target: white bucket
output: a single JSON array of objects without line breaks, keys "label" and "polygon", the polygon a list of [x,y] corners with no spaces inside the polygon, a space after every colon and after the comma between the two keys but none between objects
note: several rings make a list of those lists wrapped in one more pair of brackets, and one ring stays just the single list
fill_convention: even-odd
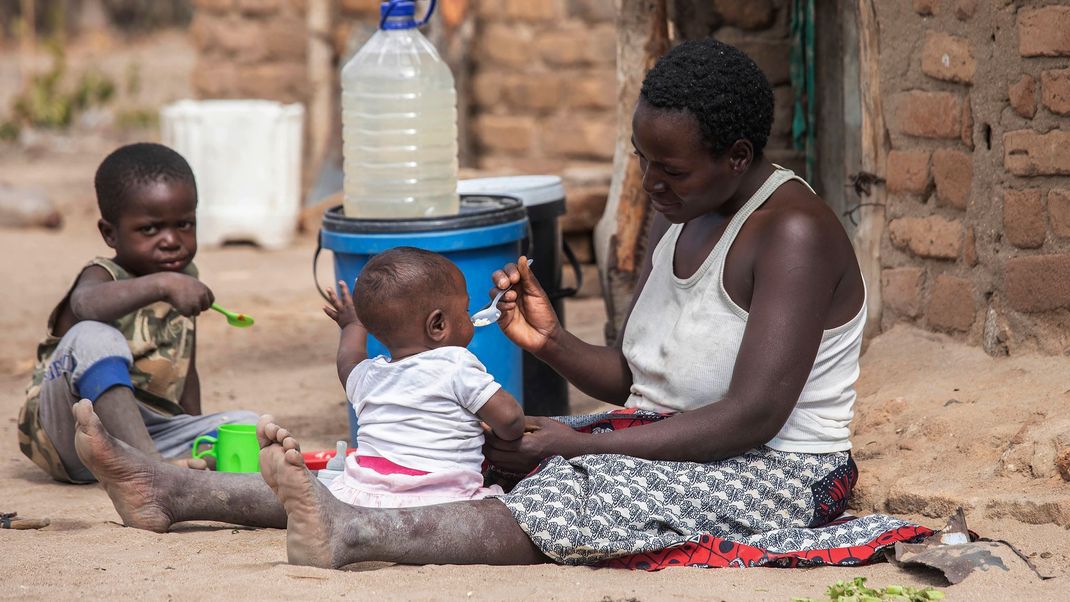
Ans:
[{"label": "white bucket", "polygon": [[198,189],[198,242],[205,246],[216,246],[228,241],[250,241],[266,248],[280,248],[290,244],[297,227],[300,205],[301,167],[304,107],[300,104],[285,105],[267,100],[182,100],[161,109],[161,141],[184,156],[194,172]]}]

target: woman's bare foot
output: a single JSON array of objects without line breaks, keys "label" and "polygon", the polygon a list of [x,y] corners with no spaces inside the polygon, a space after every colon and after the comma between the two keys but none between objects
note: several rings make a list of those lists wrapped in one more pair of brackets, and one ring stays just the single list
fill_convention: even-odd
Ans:
[{"label": "woman's bare foot", "polygon": [[170,467],[154,460],[142,452],[114,438],[107,432],[94,411],[91,402],[83,400],[72,406],[76,422],[75,445],[78,456],[106,490],[122,520],[124,525],[157,532],[166,532],[173,523],[170,512],[157,501],[160,497],[156,487],[158,472]]},{"label": "woman's bare foot", "polygon": [[207,461],[202,458],[177,458],[164,461],[175,466],[196,470],[208,471],[210,468]]},{"label": "woman's bare foot", "polygon": [[288,561],[293,564],[335,568],[339,565],[334,560],[332,532],[335,524],[331,517],[354,510],[338,501],[306,467],[297,442],[288,431],[275,424],[271,416],[267,415],[262,417],[257,426],[257,434],[261,447],[259,461],[262,476],[284,506],[287,516],[287,545]]}]

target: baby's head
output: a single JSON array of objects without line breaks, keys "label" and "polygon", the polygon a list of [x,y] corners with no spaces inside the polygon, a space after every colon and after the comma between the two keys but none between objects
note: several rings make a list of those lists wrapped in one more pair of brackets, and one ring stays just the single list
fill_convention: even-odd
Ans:
[{"label": "baby's head", "polygon": [[369,332],[383,343],[394,354],[403,349],[424,348],[431,349],[448,346],[466,347],[472,339],[474,329],[468,314],[469,299],[463,274],[452,262],[440,254],[412,247],[397,247],[374,256],[361,271],[355,286],[353,298],[358,317]]},{"label": "baby's head", "polygon": [[120,147],[105,158],[96,172],[95,187],[101,216],[98,227],[105,241],[116,252],[115,261],[136,276],[165,271],[181,271],[191,262],[197,251],[196,224],[197,192],[193,173],[189,165],[181,155],[166,146],[150,143],[138,143]]}]

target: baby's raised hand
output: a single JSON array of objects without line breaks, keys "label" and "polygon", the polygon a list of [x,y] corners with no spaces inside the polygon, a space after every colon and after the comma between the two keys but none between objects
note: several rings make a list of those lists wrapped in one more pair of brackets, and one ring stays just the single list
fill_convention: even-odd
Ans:
[{"label": "baby's raised hand", "polygon": [[337,323],[340,328],[344,328],[352,324],[360,324],[349,290],[344,281],[339,280],[337,289],[341,292],[336,294],[334,290],[328,289],[327,294],[329,305],[323,307],[324,312],[333,320]]}]

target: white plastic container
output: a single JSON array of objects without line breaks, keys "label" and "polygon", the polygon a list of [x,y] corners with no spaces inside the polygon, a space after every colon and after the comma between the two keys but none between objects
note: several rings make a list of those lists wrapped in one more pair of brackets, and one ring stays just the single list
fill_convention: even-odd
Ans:
[{"label": "white plastic container", "polygon": [[198,240],[200,245],[213,246],[229,241],[250,241],[269,249],[283,248],[291,242],[296,230],[299,216],[304,107],[300,104],[285,105],[266,100],[183,100],[161,109],[162,142],[186,157],[194,173],[198,189]]},{"label": "white plastic container", "polygon": [[341,71],[344,192],[344,214],[350,217],[381,219],[426,217],[457,214],[459,208],[459,198],[456,191],[458,170],[456,94],[452,74],[433,46],[416,28],[421,24],[414,20],[414,4],[409,0],[392,0],[381,5],[381,27]]}]

